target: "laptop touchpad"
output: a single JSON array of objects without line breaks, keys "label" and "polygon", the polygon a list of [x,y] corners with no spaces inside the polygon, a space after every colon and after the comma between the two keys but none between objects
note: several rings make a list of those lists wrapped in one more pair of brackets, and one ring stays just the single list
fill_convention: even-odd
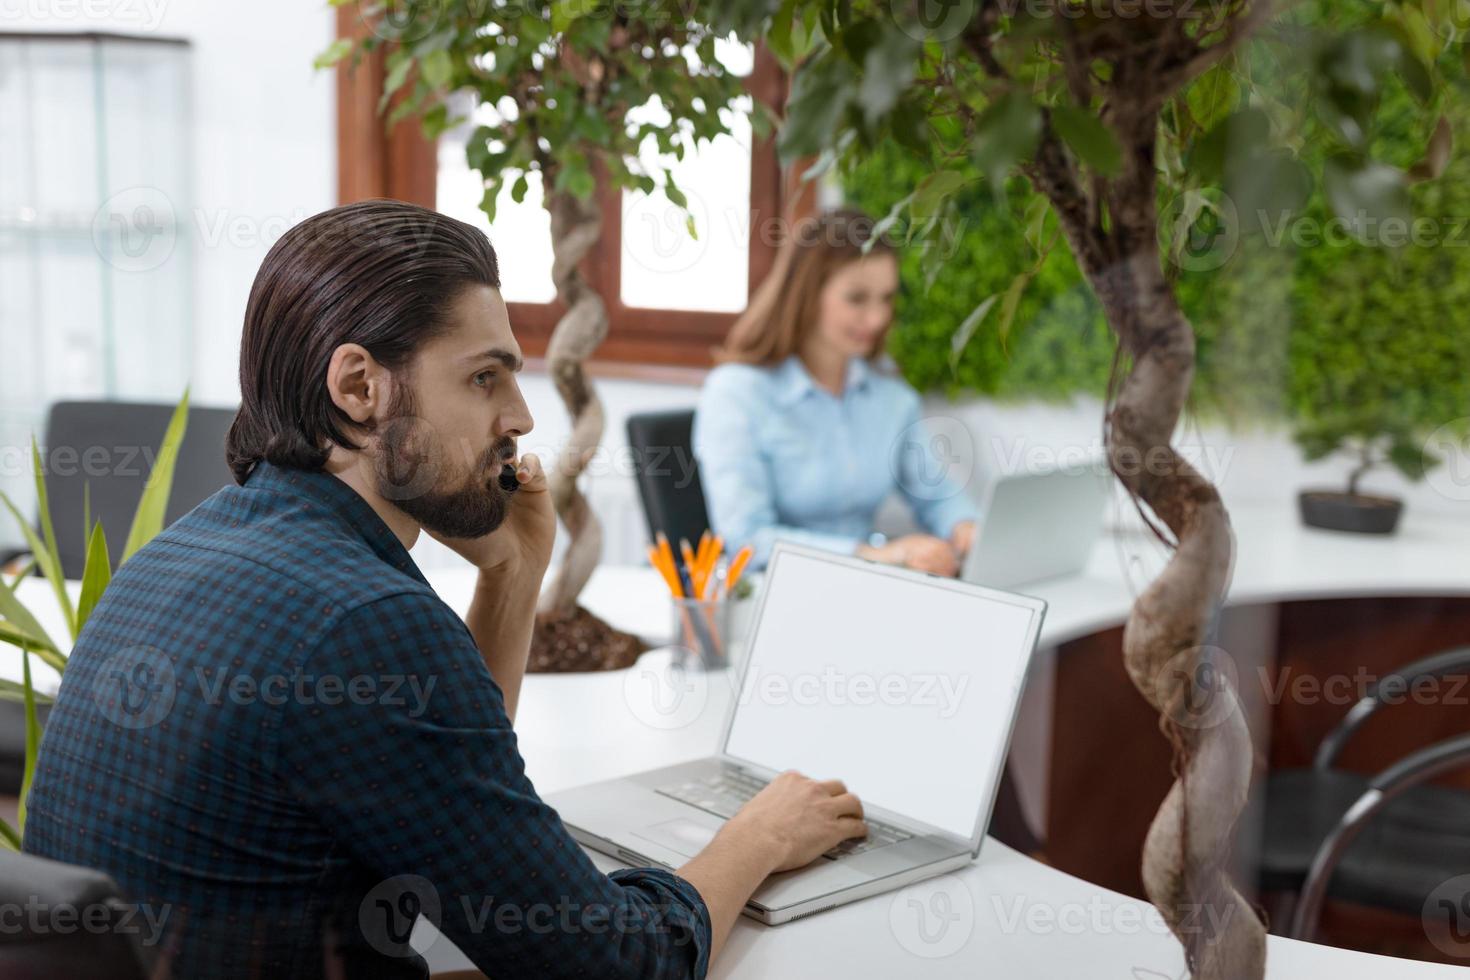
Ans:
[{"label": "laptop touchpad", "polygon": [[632,832],[636,836],[668,848],[678,853],[691,857],[696,856],[710,841],[719,829],[719,825],[711,827],[687,818],[680,817],[649,826]]}]

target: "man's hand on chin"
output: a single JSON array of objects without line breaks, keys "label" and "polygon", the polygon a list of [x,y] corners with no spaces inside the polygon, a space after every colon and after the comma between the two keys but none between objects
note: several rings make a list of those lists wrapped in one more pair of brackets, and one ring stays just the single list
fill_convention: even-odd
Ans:
[{"label": "man's hand on chin", "polygon": [[451,538],[428,532],[437,540],[449,547],[479,569],[482,575],[528,584],[539,592],[541,579],[549,563],[556,530],[556,516],[549,492],[548,483],[539,458],[534,454],[527,454],[518,459],[516,474],[519,486],[507,499],[505,519],[498,529],[482,537],[473,539]]}]

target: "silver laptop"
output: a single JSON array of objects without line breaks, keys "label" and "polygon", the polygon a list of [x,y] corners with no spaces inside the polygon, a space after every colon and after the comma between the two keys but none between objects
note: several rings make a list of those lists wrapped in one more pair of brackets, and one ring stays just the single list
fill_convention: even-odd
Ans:
[{"label": "silver laptop", "polygon": [[978,856],[1007,753],[1014,717],[1045,609],[1043,601],[825,552],[780,543],[769,562],[738,685],[710,684],[730,697],[720,752],[714,756],[553,794],[547,798],[579,842],[634,865],[677,868],[702,849],[730,816],[779,772],[791,768],[817,779],[841,778],[863,803],[870,834],[844,843],[801,869],[770,875],[746,905],[745,914],[773,926],[951,870]]},{"label": "silver laptop", "polygon": [[991,488],[988,502],[982,512],[979,529],[960,575],[966,582],[1000,588],[1013,587],[1073,574],[1084,568],[1103,529],[1106,506],[1112,491],[1112,475],[1101,462],[1089,466],[1001,477]]}]

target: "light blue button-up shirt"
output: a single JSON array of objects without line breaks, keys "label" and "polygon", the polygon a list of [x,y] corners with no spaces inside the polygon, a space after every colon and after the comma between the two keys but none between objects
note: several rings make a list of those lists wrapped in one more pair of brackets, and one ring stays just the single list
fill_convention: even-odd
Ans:
[{"label": "light blue button-up shirt", "polygon": [[693,432],[694,449],[713,528],[725,538],[728,553],[747,543],[753,547],[752,567],[763,567],[776,540],[786,540],[848,554],[871,537],[876,510],[895,491],[905,497],[919,523],[936,536],[947,538],[957,523],[978,517],[966,488],[933,468],[927,458],[929,435],[921,417],[919,395],[900,378],[876,370],[860,357],[850,360],[841,397],[818,385],[796,355],[771,368],[727,363],[709,373],[701,394]]}]

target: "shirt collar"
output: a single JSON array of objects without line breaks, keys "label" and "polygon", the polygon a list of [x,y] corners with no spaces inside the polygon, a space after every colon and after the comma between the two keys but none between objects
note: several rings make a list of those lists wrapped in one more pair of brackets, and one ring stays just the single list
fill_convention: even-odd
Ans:
[{"label": "shirt collar", "polygon": [[[777,384],[775,398],[782,405],[794,405],[811,392],[820,390],[798,355],[792,354],[777,367],[775,376]],[[865,388],[870,377],[871,369],[865,358],[855,357],[848,361],[844,384],[844,398],[849,392]]]},{"label": "shirt collar", "polygon": [[331,473],[278,466],[262,460],[255,467],[244,485],[250,489],[272,490],[303,498],[317,504],[346,525],[372,549],[387,564],[427,584],[426,579],[398,538],[367,502],[352,488]]}]

